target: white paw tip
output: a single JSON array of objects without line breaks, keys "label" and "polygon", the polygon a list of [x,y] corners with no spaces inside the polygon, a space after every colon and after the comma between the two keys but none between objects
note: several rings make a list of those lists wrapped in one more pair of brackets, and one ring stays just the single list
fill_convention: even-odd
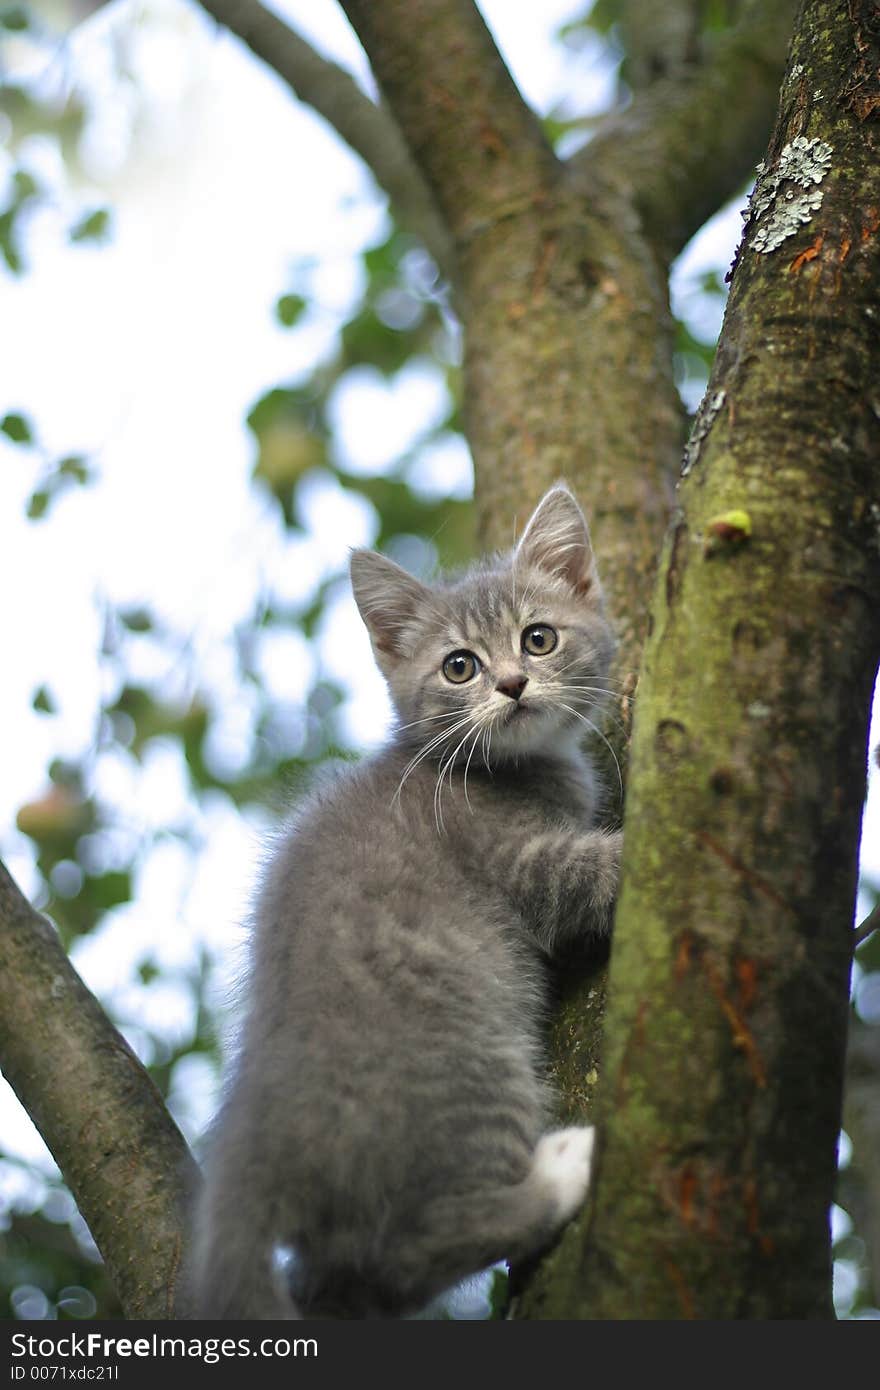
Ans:
[{"label": "white paw tip", "polygon": [[536,1147],[534,1161],[534,1171],[552,1190],[558,1206],[560,1221],[568,1221],[583,1204],[589,1184],[595,1133],[593,1127],[570,1127],[545,1134]]}]

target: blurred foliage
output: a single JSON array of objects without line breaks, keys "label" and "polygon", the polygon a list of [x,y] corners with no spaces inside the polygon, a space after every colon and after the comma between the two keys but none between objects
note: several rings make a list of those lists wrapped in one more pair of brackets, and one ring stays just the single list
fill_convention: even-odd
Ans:
[{"label": "blurred foliage", "polygon": [[26,445],[33,442],[32,428],[27,418],[20,413],[14,412],[6,414],[0,424],[0,429],[14,443]]},{"label": "blurred foliage", "polygon": [[69,455],[56,459],[41,444],[34,424],[27,416],[17,411],[7,413],[0,422],[0,431],[13,443],[28,451],[37,465],[36,484],[27,502],[27,516],[34,521],[46,516],[55,502],[72,487],[87,485],[94,480],[94,470],[88,459],[80,455]]},{"label": "blurred foliage", "polygon": [[68,232],[69,238],[72,243],[79,243],[92,241],[101,243],[109,238],[111,226],[111,216],[109,210],[105,208],[99,208],[85,214],[75,222]]},{"label": "blurred foliage", "polygon": [[[103,608],[94,734],[87,747],[51,759],[42,791],[18,810],[17,830],[31,845],[40,889],[35,902],[53,918],[68,949],[87,943],[137,896],[139,874],[155,847],[173,842],[195,856],[204,833],[200,815],[218,801],[246,816],[279,806],[323,761],[353,756],[340,717],[346,694],[316,659],[311,687],[294,707],[271,689],[257,655],[266,635],[293,633],[316,650],[321,628],[344,582],[340,567],[319,575],[304,597],[295,601],[271,591],[258,593],[235,633],[235,704],[249,712],[245,752],[232,761],[216,752],[230,693],[212,684],[189,634],[176,632],[146,604]],[[294,380],[274,384],[254,402],[246,418],[256,447],[252,483],[278,513],[291,540],[308,540],[304,499],[317,478],[364,502],[378,518],[375,545],[401,556],[418,540],[421,555],[443,566],[462,564],[474,551],[471,508],[460,492],[436,476],[428,487],[418,469],[427,451],[461,435],[458,334],[437,269],[416,242],[393,226],[361,255],[361,289],[341,324],[332,350]],[[0,1317],[118,1317],[121,1311],[79,1217],[59,1180],[0,1153]],[[0,121],[9,123],[11,162],[0,198],[0,248],[9,274],[26,274],[29,218],[58,191],[29,166],[31,136],[54,142],[68,172],[79,169],[79,141],[88,116],[88,93],[71,84],[8,81],[0,87]],[[212,963],[201,949],[170,973],[146,946],[135,963],[132,989],[148,992],[170,982],[193,1002],[188,1020],[170,1033],[137,1013],[124,990],[104,1000],[186,1129],[186,1095],[196,1065],[216,1076],[218,1046],[206,1000]],[[445,382],[449,409],[401,454],[374,472],[353,471],[334,432],[333,395],[350,373],[369,371],[390,384],[415,361]],[[112,764],[136,780],[158,751],[173,749],[183,769],[187,807],[161,826],[142,821],[120,824],[118,808],[101,793],[101,769]],[[77,453],[51,458],[40,444],[38,423],[11,404],[0,430],[34,469],[36,480],[25,510],[32,523],[44,522],[69,491],[100,481],[94,461]],[[694,405],[711,364],[713,346],[681,320],[675,345],[679,385]],[[278,290],[275,320],[293,335],[308,325],[315,297],[306,265]],[[100,247],[112,233],[113,211],[86,195],[68,223],[69,240]],[[620,0],[601,0],[561,38],[577,44],[589,30],[619,46]],[[26,4],[0,10],[0,62],[6,38],[52,44]],[[867,1308],[874,1296],[861,1237],[849,1231],[836,1252],[859,1271],[852,1309]],[[856,1155],[842,1176],[840,1201],[859,1210],[858,1230],[868,1229]],[[63,694],[42,681],[31,692],[31,709],[52,730]],[[880,979],[880,944],[876,933],[859,951],[860,977]],[[585,125],[583,118],[555,111],[546,120],[551,139],[563,139]],[[719,274],[695,288],[721,305],[725,290]],[[717,26],[730,7],[719,3],[705,6],[706,25]],[[497,1275],[490,1294],[495,1316],[504,1301],[505,1279]]]},{"label": "blurred foliage", "polygon": [[22,226],[28,212],[41,195],[41,188],[35,178],[24,169],[16,169],[12,175],[6,202],[0,215],[0,250],[9,269],[15,273],[19,273],[25,268],[21,247]]},{"label": "blurred foliage", "polygon": [[[77,1222],[71,1225],[67,1207],[62,1201],[58,1218],[52,1219],[42,1211],[27,1213],[13,1212],[4,1228],[0,1226],[0,1288],[6,1290],[11,1315],[18,1318],[71,1320],[96,1317],[119,1318],[123,1316],[120,1304],[93,1244]],[[55,1189],[46,1200],[46,1211],[59,1206],[58,1199],[67,1196],[63,1189]]]}]

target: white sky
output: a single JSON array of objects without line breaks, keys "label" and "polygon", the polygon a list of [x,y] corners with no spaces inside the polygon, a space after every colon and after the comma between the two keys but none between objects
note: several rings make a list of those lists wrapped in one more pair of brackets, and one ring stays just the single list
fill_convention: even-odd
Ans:
[{"label": "white sky", "polygon": [[[289,540],[272,505],[249,485],[255,447],[243,416],[265,389],[303,372],[329,344],[361,284],[357,253],[382,235],[385,213],[361,165],[280,82],[193,6],[171,0],[113,5],[81,27],[65,56],[99,94],[102,114],[88,145],[113,209],[113,240],[107,247],[70,246],[65,239],[73,205],[67,196],[33,223],[28,243],[30,272],[18,280],[0,270],[0,408],[32,415],[48,456],[82,452],[94,457],[101,481],[63,497],[41,525],[24,521],[24,509],[40,470],[0,434],[0,577],[5,595],[4,648],[10,654],[0,689],[0,851],[26,892],[36,884],[30,843],[13,828],[18,807],[45,792],[48,759],[90,746],[102,675],[93,659],[101,629],[96,597],[118,604],[144,603],[188,638],[191,667],[231,701],[219,738],[230,759],[248,738],[247,711],[238,708],[229,635],[262,586],[291,596],[309,593],[353,545],[373,542],[378,522],[369,505],[345,500],[335,485],[317,481],[305,502],[311,540]],[[135,903],[114,913],[74,953],[89,985],[127,1018],[135,1047],[153,1027],[170,1041],[188,1032],[192,1000],[181,978],[202,944],[228,955],[238,942],[266,824],[242,819],[219,797],[196,816],[203,849],[194,859],[179,843],[165,841],[142,860]],[[415,368],[390,385],[363,377],[345,383],[334,406],[339,447],[352,471],[385,466],[444,410],[444,387],[431,373]],[[575,0],[525,5],[485,0],[484,11],[526,96],[540,109],[589,84],[595,107],[603,101],[609,79],[587,54],[567,55],[549,41],[553,29],[581,8]],[[139,835],[174,814],[188,815],[182,757],[169,747],[156,747],[141,772],[120,752],[96,766],[97,791],[118,811],[125,833]],[[352,604],[342,600],[329,615],[318,658],[357,694],[348,714],[351,738],[368,743],[381,737],[388,707]],[[278,7],[326,52],[369,81],[360,49],[333,0],[289,0]],[[307,688],[316,657],[293,635],[269,638],[260,659],[271,683],[294,699]],[[733,207],[689,251],[679,277],[711,265],[728,265],[741,223]],[[317,299],[305,329],[293,334],[277,325],[272,308],[303,262],[313,262],[308,282]],[[6,1150],[51,1166],[38,1137],[6,1089],[0,1092],[0,1126]],[[177,1079],[179,1117],[191,1134],[201,1129],[210,1106],[210,1089],[189,1067]],[[458,446],[421,463],[426,487],[441,474],[463,494],[471,479],[466,452]],[[880,878],[880,813],[876,776],[863,842],[866,866]],[[110,32],[124,51],[142,97],[116,83],[108,57]],[[132,983],[131,970],[147,955],[169,970],[169,977],[149,987]],[[45,683],[60,703],[59,718],[47,719],[29,708],[33,691]],[[46,149],[39,156],[52,175],[55,157]],[[148,674],[180,680],[160,665]]]}]

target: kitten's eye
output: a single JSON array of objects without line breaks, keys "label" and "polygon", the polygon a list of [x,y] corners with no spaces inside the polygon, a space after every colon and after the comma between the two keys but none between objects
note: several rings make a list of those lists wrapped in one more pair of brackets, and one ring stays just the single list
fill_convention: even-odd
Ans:
[{"label": "kitten's eye", "polygon": [[538,656],[545,655],[554,650],[558,642],[558,636],[555,630],[547,624],[536,624],[523,631],[521,641],[522,649],[529,654]]},{"label": "kitten's eye", "polygon": [[480,668],[480,664],[476,656],[465,650],[460,650],[452,653],[445,658],[442,668],[444,676],[450,681],[459,684],[468,682],[476,675]]}]

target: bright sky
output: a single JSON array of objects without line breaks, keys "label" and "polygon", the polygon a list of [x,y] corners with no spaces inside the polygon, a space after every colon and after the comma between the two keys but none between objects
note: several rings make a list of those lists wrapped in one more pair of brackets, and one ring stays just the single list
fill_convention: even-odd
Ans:
[{"label": "bright sky", "polygon": [[[26,892],[36,887],[30,844],[13,829],[17,808],[45,791],[48,758],[90,746],[102,674],[93,658],[101,628],[96,599],[148,606],[187,638],[189,666],[228,704],[216,755],[234,760],[246,745],[250,726],[234,676],[230,634],[260,587],[303,597],[357,545],[373,541],[378,523],[369,504],[345,498],[333,484],[316,479],[305,503],[311,539],[289,540],[272,505],[249,486],[255,443],[243,423],[247,410],[268,387],[303,372],[329,344],[361,284],[357,253],[381,237],[386,213],[359,161],[248,52],[183,0],[112,4],[80,27],[63,56],[97,94],[99,115],[87,145],[113,208],[113,240],[107,247],[70,246],[65,236],[73,204],[60,183],[59,205],[33,220],[28,245],[30,272],[18,280],[0,270],[0,408],[32,415],[48,457],[87,452],[98,466],[98,485],[70,491],[39,526],[23,520],[40,468],[0,434],[1,566],[4,593],[22,596],[4,607],[4,647],[11,653],[0,688],[0,852]],[[195,857],[170,840],[143,857],[134,904],[109,915],[100,931],[76,946],[74,959],[91,987],[130,1020],[126,1035],[143,1051],[148,1027],[173,1040],[189,1031],[193,999],[174,974],[191,966],[202,943],[228,957],[239,939],[265,824],[241,819],[220,797],[196,818],[204,849]],[[335,403],[338,448],[352,470],[386,467],[444,409],[445,387],[430,371],[414,368],[391,385],[363,377],[345,383]],[[295,635],[269,638],[259,658],[271,684],[293,701],[306,690],[316,658],[355,693],[346,714],[353,743],[380,739],[388,706],[353,605],[345,598],[330,613],[315,656]],[[609,78],[588,54],[565,53],[549,40],[554,28],[580,10],[579,0],[546,0],[528,6],[485,0],[484,11],[524,92],[539,109],[588,85],[598,108]],[[97,788],[133,836],[187,811],[181,755],[159,746],[140,772],[123,752],[102,756],[96,767]],[[333,0],[289,0],[278,6],[327,53],[370,81],[358,46]],[[688,276],[729,262],[742,223],[732,207],[690,248],[679,269],[676,294],[685,296]],[[175,1079],[177,1113],[189,1134],[200,1131],[213,1101],[203,1062],[190,1061]],[[6,1088],[0,1092],[0,1125],[7,1150],[53,1169],[40,1140]],[[421,464],[423,486],[436,486],[438,473],[462,495],[471,487],[467,452],[456,447]],[[302,276],[317,301],[302,331],[278,327],[272,306]],[[880,878],[880,811],[875,793],[866,822],[865,863]],[[132,970],[146,954],[168,969],[168,978],[148,986],[132,982]],[[59,717],[49,720],[29,708],[33,691],[45,683],[59,702]],[[143,643],[144,675],[179,681],[155,648]],[[110,59],[111,40],[123,51],[135,84],[117,82]],[[56,156],[46,146],[31,155],[57,181]],[[0,1163],[0,1198],[23,1179]],[[9,173],[0,154],[0,186]]]}]

